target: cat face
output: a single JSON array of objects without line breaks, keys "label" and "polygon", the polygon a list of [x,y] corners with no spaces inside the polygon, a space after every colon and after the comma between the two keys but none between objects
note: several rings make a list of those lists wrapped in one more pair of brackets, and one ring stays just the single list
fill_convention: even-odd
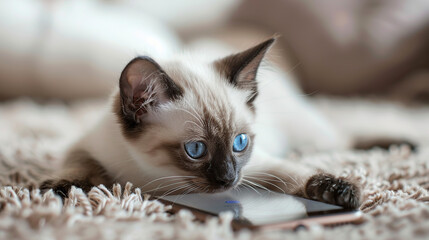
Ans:
[{"label": "cat face", "polygon": [[190,176],[186,181],[194,191],[203,191],[212,192],[226,190],[238,184],[241,178],[241,169],[250,159],[254,143],[252,127],[256,112],[252,103],[257,95],[256,74],[264,55],[275,40],[271,39],[243,52],[209,63],[197,63],[190,61],[176,61],[159,64],[149,57],[139,57],[132,60],[121,73],[120,88],[115,110],[125,138],[130,150],[142,168],[151,169],[152,177],[169,175]]}]

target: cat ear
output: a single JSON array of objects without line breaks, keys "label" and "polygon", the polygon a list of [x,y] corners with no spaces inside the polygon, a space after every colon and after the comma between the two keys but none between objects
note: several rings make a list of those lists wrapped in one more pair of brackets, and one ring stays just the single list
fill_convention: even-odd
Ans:
[{"label": "cat ear", "polygon": [[239,53],[228,56],[215,62],[215,66],[220,73],[227,78],[229,82],[238,88],[251,91],[252,94],[249,96],[248,103],[250,103],[256,98],[257,92],[257,88],[256,77],[258,69],[266,53],[275,41],[275,38],[271,38],[251,48]]},{"label": "cat ear", "polygon": [[122,113],[125,118],[136,123],[140,123],[142,116],[149,111],[164,103],[180,98],[183,93],[181,88],[174,83],[174,82],[162,69],[154,60],[148,57],[137,57],[127,64],[120,77],[120,96]]}]

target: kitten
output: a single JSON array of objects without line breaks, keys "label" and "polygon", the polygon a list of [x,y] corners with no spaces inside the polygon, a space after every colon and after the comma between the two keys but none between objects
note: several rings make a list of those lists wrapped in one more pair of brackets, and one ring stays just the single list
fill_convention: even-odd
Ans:
[{"label": "kitten", "polygon": [[[42,190],[52,188],[64,197],[71,186],[75,185],[88,192],[93,185],[131,182],[144,191],[168,194],[195,192],[214,192],[223,191],[244,183],[265,187],[351,208],[359,207],[360,192],[357,186],[345,179],[337,178],[330,174],[319,172],[308,166],[285,159],[284,155],[296,141],[310,144],[303,139],[287,139],[290,128],[284,127],[294,116],[299,131],[311,131],[317,124],[302,125],[314,114],[311,110],[301,114],[298,110],[307,107],[286,84],[286,76],[280,71],[267,70],[260,67],[265,55],[276,40],[271,38],[247,50],[212,61],[205,61],[187,57],[158,63],[149,57],[137,57],[126,66],[119,79],[119,88],[113,93],[110,103],[112,107],[95,127],[71,148],[64,166],[58,174],[58,178],[46,181],[41,185]],[[267,109],[285,110],[287,114],[275,114]],[[327,133],[324,143],[330,143],[333,137]]]}]

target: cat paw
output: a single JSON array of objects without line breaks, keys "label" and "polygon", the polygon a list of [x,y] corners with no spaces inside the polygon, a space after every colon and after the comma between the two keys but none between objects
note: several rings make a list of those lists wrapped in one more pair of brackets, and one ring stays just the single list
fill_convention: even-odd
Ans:
[{"label": "cat paw", "polygon": [[328,203],[342,206],[349,209],[357,209],[360,204],[360,189],[354,184],[344,179],[334,177],[333,175],[325,174],[316,174],[309,179],[306,185],[305,190],[306,195],[310,198],[316,200]]},{"label": "cat paw", "polygon": [[85,192],[87,192],[91,189],[92,185],[88,182],[83,180],[73,180],[71,181],[63,179],[61,180],[47,180],[42,183],[39,188],[42,192],[43,193],[51,189],[52,189],[54,193],[58,195],[63,199],[67,197],[68,193],[72,186],[74,186],[80,188]]}]

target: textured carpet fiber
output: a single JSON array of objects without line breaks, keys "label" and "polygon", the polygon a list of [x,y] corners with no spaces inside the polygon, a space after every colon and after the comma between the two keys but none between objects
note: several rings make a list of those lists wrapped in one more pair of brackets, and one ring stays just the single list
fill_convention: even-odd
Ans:
[{"label": "textured carpet fiber", "polygon": [[324,228],[320,226],[312,226],[309,230],[257,232],[243,231],[234,233],[229,226],[231,215],[226,214],[219,218],[213,218],[204,223],[197,222],[189,212],[183,211],[174,216],[168,214],[169,207],[155,201],[151,201],[137,189],[131,191],[131,184],[124,186],[115,185],[111,193],[104,187],[93,188],[89,194],[85,194],[79,189],[73,189],[64,203],[50,192],[43,195],[37,190],[37,181],[49,175],[52,170],[60,165],[64,149],[97,117],[101,104],[95,102],[64,105],[59,103],[37,104],[29,100],[0,103],[0,239],[283,239],[287,238],[302,239],[429,239],[429,107],[403,107],[388,103],[373,103],[365,101],[337,101],[325,99],[318,99],[315,104],[346,133],[355,136],[366,134],[385,134],[393,136],[405,136],[416,141],[419,145],[418,153],[412,153],[408,147],[393,147],[388,151],[377,149],[366,151],[346,151],[318,154],[293,155],[292,158],[325,168],[335,169],[342,175],[347,175],[356,179],[363,185],[364,200],[361,208],[364,212],[365,222],[359,225],[345,225],[332,228]]}]

